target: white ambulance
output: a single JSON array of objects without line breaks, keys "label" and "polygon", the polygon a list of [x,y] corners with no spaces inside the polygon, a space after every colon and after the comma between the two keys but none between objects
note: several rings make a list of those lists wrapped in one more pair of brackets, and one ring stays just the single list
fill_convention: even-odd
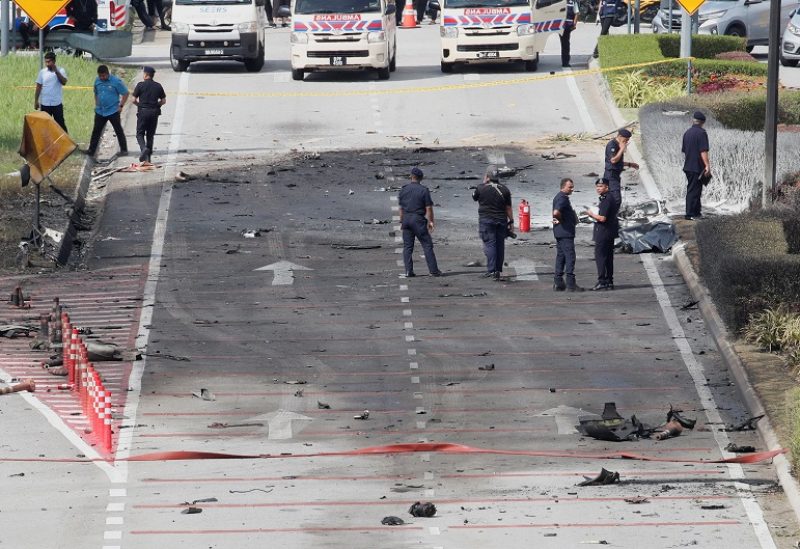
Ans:
[{"label": "white ambulance", "polygon": [[440,0],[442,8],[440,29],[441,43],[441,72],[451,72],[456,64],[494,62],[524,62],[525,70],[534,71],[538,68],[539,53],[543,50],[549,36],[561,30],[566,12],[566,0]]},{"label": "white ambulance", "polygon": [[306,72],[338,70],[376,70],[380,79],[388,79],[396,67],[396,7],[393,1],[387,0],[294,0],[291,14],[286,7],[279,9],[277,17],[292,16],[291,50],[292,76],[294,80],[302,80]]}]

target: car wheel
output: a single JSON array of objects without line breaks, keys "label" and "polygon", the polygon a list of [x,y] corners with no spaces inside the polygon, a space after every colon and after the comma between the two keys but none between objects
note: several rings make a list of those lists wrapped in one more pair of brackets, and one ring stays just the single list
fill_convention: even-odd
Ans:
[{"label": "car wheel", "polygon": [[392,72],[396,71],[396,43],[393,51],[394,51],[390,62],[389,69]]},{"label": "car wheel", "polygon": [[441,72],[446,73],[452,73],[454,69],[454,64],[452,63],[447,63],[443,61],[441,63]]},{"label": "car wheel", "polygon": [[244,61],[245,67],[248,72],[260,72],[264,66],[265,54],[263,46],[260,46],[258,56],[254,58],[246,59]]},{"label": "car wheel", "polygon": [[737,24],[732,26],[728,28],[725,34],[730,36],[741,37],[746,37],[746,31],[742,26]]},{"label": "car wheel", "polygon": [[538,53],[536,57],[534,60],[526,61],[524,61],[524,65],[525,71],[530,72],[535,72],[538,68],[538,64],[539,60]]},{"label": "car wheel", "polygon": [[781,65],[788,67],[797,67],[798,65],[799,60],[793,59],[787,59],[781,55],[780,57],[780,61]]},{"label": "car wheel", "polygon": [[389,66],[385,67],[377,70],[378,78],[381,80],[388,80],[390,77],[391,72]]},{"label": "car wheel", "polygon": [[183,59],[179,59],[175,57],[174,53],[174,49],[171,49],[170,54],[170,63],[173,71],[178,72],[184,72],[188,69],[189,65],[189,61]]},{"label": "car wheel", "polygon": [[292,79],[296,81],[302,81],[304,78],[305,74],[303,69],[292,69],[291,74],[292,72]]}]

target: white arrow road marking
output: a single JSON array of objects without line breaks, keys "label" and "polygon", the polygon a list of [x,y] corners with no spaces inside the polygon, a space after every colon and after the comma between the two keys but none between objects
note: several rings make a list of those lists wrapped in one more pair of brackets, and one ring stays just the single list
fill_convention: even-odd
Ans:
[{"label": "white arrow road marking", "polygon": [[559,435],[577,434],[578,432],[575,427],[578,422],[578,416],[592,415],[582,409],[578,409],[564,405],[559,405],[558,407],[549,409],[535,415],[538,417],[553,417],[555,420],[557,431]]},{"label": "white arrow road marking", "polygon": [[314,269],[309,268],[286,261],[282,260],[275,263],[255,269],[254,271],[274,271],[274,277],[272,285],[292,285],[294,281],[293,271],[300,270],[305,270],[309,271]]},{"label": "white arrow road marking", "polygon": [[532,260],[524,259],[519,259],[509,263],[510,266],[515,269],[517,280],[537,281],[538,279],[535,268],[535,264]]}]

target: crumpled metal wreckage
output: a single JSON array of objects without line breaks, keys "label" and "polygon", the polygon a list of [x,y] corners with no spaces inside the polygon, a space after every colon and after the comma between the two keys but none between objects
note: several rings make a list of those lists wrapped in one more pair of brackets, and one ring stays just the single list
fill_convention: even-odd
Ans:
[{"label": "crumpled metal wreckage", "polygon": [[633,414],[628,420],[617,413],[615,402],[606,402],[602,413],[599,418],[595,415],[578,417],[579,423],[576,427],[580,434],[599,440],[614,442],[632,441],[642,438],[654,438],[658,440],[663,440],[679,436],[686,429],[693,429],[697,421],[684,417],[670,406],[666,421],[662,424],[654,427],[640,421]]}]

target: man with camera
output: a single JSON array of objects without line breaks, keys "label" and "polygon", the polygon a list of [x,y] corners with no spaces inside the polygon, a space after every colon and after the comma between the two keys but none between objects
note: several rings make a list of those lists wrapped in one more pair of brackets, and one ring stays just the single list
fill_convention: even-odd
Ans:
[{"label": "man with camera", "polygon": [[504,240],[508,237],[517,238],[513,231],[513,216],[511,194],[507,187],[499,183],[499,171],[496,165],[491,165],[487,168],[482,185],[474,189],[472,197],[479,205],[479,231],[487,261],[487,271],[481,276],[500,280],[504,262],[505,248]]}]

